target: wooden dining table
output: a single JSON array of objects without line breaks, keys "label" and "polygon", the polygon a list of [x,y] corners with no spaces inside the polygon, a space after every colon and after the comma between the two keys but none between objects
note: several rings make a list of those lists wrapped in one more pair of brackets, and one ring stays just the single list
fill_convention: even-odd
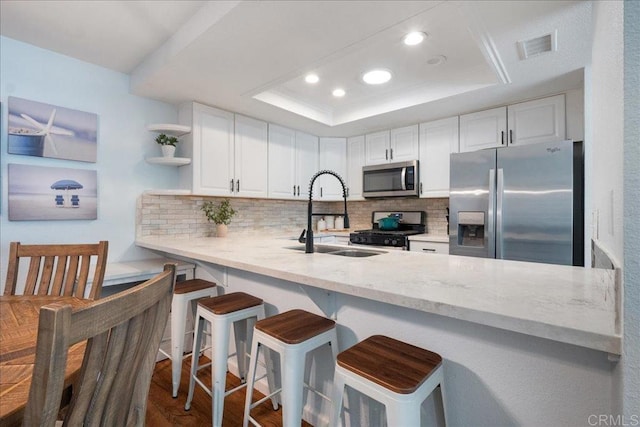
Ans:
[{"label": "wooden dining table", "polygon": [[[34,364],[40,308],[51,303],[59,303],[70,304],[73,308],[88,305],[94,301],[67,296],[0,296],[0,426],[8,426],[21,425],[24,411],[28,398]],[[70,348],[65,375],[65,385],[70,385],[81,366],[84,353],[85,343],[79,343]]]}]

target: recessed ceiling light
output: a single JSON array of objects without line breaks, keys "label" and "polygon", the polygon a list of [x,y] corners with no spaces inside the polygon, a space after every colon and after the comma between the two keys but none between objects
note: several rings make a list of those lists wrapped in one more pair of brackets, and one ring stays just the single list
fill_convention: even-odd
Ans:
[{"label": "recessed ceiling light", "polygon": [[315,74],[309,74],[305,76],[305,82],[312,84],[314,84],[318,82],[319,81],[319,77]]},{"label": "recessed ceiling light", "polygon": [[381,69],[375,69],[365,73],[362,77],[362,80],[366,83],[371,85],[375,85],[382,84],[388,82],[391,78],[391,72],[387,70]]},{"label": "recessed ceiling light", "polygon": [[412,46],[417,45],[421,43],[426,39],[427,35],[426,33],[417,31],[416,32],[412,32],[407,34],[403,39],[404,43],[407,45]]},{"label": "recessed ceiling light", "polygon": [[346,92],[342,89],[340,88],[336,88],[338,89],[334,89],[332,93],[334,97],[341,97],[345,96]]}]

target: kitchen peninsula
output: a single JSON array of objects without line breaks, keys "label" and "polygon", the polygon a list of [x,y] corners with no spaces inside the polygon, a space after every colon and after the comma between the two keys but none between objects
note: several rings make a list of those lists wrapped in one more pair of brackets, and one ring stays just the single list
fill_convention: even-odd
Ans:
[{"label": "kitchen peninsula", "polygon": [[616,330],[616,292],[614,270],[609,270],[432,254],[427,256],[403,251],[387,251],[379,255],[363,258],[352,258],[320,253],[306,254],[293,248],[300,246],[296,241],[285,238],[262,238],[236,237],[232,239],[207,238],[193,239],[177,239],[165,237],[145,237],[137,240],[136,245],[170,255],[245,271],[325,290],[373,300],[576,345],[616,354],[620,353],[620,337]]},{"label": "kitchen peninsula", "polygon": [[[375,333],[386,334],[436,351],[444,357],[447,382],[449,424],[454,425],[583,425],[590,414],[610,411],[610,399],[601,397],[609,393],[616,364],[606,356],[620,354],[615,271],[391,250],[375,256],[356,258],[324,253],[304,254],[304,245],[289,237],[259,237],[238,235],[231,238],[178,238],[167,236],[139,236],[135,245],[172,257],[196,263],[199,274],[209,275],[228,292],[245,291],[264,299],[268,316],[297,307],[337,318],[340,351]],[[305,419],[316,426],[325,420],[314,418],[324,410],[305,407]],[[331,383],[331,372],[326,369],[323,386]],[[316,363],[327,363],[321,356]]]}]

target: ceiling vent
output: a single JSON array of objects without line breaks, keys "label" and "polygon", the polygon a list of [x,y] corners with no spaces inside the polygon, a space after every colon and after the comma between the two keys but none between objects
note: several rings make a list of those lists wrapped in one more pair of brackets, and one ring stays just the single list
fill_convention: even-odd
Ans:
[{"label": "ceiling vent", "polygon": [[556,31],[542,36],[524,41],[517,42],[519,52],[522,60],[549,52],[556,51],[557,49],[557,29]]}]

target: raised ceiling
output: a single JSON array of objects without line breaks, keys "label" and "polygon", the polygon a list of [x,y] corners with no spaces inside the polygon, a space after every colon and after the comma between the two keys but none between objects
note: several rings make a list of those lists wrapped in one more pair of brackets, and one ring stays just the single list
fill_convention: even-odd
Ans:
[{"label": "raised ceiling", "polygon": [[[502,103],[579,87],[582,82],[582,68],[589,63],[591,46],[591,3],[584,1],[273,1],[22,1],[4,0],[0,2],[0,30],[3,35],[131,75],[131,93],[177,104],[192,100],[320,135],[346,136],[464,113]],[[557,51],[522,60],[518,53],[517,42],[552,33],[557,34]],[[394,76],[390,82],[377,86],[367,86],[359,80],[363,72],[372,67],[388,68]],[[401,36],[414,29],[429,34],[422,45],[405,46]],[[320,77],[320,83],[308,85],[303,76],[312,71]],[[343,98],[334,98],[330,91],[339,86],[347,92]],[[445,58],[439,65],[428,64],[435,58]]]}]

